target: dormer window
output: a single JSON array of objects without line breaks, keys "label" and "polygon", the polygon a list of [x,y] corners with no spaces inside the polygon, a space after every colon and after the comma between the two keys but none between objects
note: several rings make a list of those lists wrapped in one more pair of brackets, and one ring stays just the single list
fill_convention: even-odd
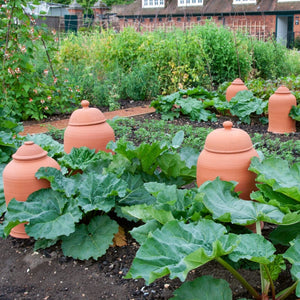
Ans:
[{"label": "dormer window", "polygon": [[178,5],[179,7],[188,6],[202,6],[203,4],[203,0],[178,0]]},{"label": "dormer window", "polygon": [[255,0],[233,0],[233,4],[256,4],[257,1]]},{"label": "dormer window", "polygon": [[145,8],[149,8],[164,7],[164,0],[143,0],[142,3],[142,7]]}]

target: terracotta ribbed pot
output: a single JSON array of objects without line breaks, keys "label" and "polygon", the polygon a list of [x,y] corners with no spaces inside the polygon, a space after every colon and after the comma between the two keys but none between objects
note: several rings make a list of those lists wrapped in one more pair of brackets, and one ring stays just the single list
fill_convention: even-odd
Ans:
[{"label": "terracotta ribbed pot", "polygon": [[244,131],[240,129],[232,128],[233,124],[229,120],[223,123],[223,128],[217,129],[211,132],[207,137],[203,151],[200,153],[197,164],[197,185],[199,186],[208,180],[213,180],[219,176],[221,180],[238,182],[236,187],[236,191],[241,191],[240,197],[245,200],[250,200],[250,193],[255,190],[257,190],[255,183],[256,174],[248,170],[253,156],[258,156],[258,154],[253,147],[252,142],[248,134]]},{"label": "terracotta ribbed pot", "polygon": [[236,78],[227,89],[226,92],[226,100],[229,101],[240,91],[244,90],[248,90],[248,89],[245,85],[243,81],[240,78]]},{"label": "terracotta ribbed pot", "polygon": [[84,146],[93,149],[95,149],[97,153],[99,150],[109,152],[113,152],[105,148],[110,141],[115,141],[115,135],[113,130],[110,125],[106,121],[106,119],[104,115],[99,109],[95,108],[89,108],[89,103],[86,99],[81,102],[82,108],[74,111],[71,116],[67,127],[64,134],[64,150],[66,153],[70,153],[72,148],[79,148]]},{"label": "terracotta ribbed pot", "polygon": [[292,106],[297,106],[297,102],[295,96],[284,86],[280,86],[275,92],[269,99],[268,106],[268,118],[269,120],[268,131],[274,133],[289,133],[296,132],[296,121],[292,119],[289,115]]},{"label": "terracotta ribbed pot", "polygon": [[[40,167],[52,167],[60,169],[59,164],[53,159],[47,156],[47,152],[42,149],[42,148],[31,141],[26,141],[12,156],[13,160],[4,168],[3,173],[4,196],[5,194],[6,206],[14,198],[18,201],[26,201],[30,194],[40,189],[50,187],[49,181],[42,179],[36,179],[35,174]],[[20,224],[11,229],[10,235],[17,238],[29,238],[25,231],[25,227],[24,224]]]}]

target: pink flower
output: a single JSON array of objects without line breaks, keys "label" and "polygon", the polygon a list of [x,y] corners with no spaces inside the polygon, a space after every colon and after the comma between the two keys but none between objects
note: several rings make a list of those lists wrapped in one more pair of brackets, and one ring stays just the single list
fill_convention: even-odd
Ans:
[{"label": "pink flower", "polygon": [[31,98],[30,97],[29,102],[32,102],[34,100]]},{"label": "pink flower", "polygon": [[13,75],[14,75],[14,70],[10,67],[9,66],[8,71],[9,73]]},{"label": "pink flower", "polygon": [[45,76],[46,75],[48,75],[48,71],[49,72],[46,68],[44,71]]},{"label": "pink flower", "polygon": [[47,96],[47,99],[50,100],[53,98],[51,96]]},{"label": "pink flower", "polygon": [[69,72],[69,68],[64,68],[65,71]]},{"label": "pink flower", "polygon": [[54,85],[57,81],[57,78],[55,77],[53,81],[54,81]]},{"label": "pink flower", "polygon": [[54,29],[51,31],[53,35],[56,35],[56,30]]},{"label": "pink flower", "polygon": [[27,51],[25,46],[22,46],[21,48],[21,52],[24,53]]},{"label": "pink flower", "polygon": [[65,81],[64,79],[64,82],[68,82],[67,78]]},{"label": "pink flower", "polygon": [[20,68],[16,68],[15,71],[15,73],[20,74],[21,72]]},{"label": "pink flower", "polygon": [[46,105],[44,109],[47,110],[48,110],[48,107]]},{"label": "pink flower", "polygon": [[41,99],[40,101],[43,105],[45,102],[45,100]]},{"label": "pink flower", "polygon": [[36,94],[39,92],[35,89],[33,89],[33,92]]}]

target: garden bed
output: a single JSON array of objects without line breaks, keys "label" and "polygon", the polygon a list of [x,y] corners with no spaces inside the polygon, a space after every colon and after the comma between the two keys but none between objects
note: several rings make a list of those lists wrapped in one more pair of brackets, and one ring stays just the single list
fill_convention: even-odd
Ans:
[{"label": "garden bed", "polygon": [[[0,266],[1,272],[0,299],[125,299],[168,299],[172,297],[172,292],[182,284],[178,279],[171,280],[167,277],[156,281],[148,286],[143,279],[123,279],[129,269],[136,252],[139,246],[130,236],[128,232],[132,227],[131,222],[122,224],[126,234],[126,245],[110,247],[105,255],[96,261],[92,259],[81,261],[64,256],[59,245],[37,252],[33,251],[34,239],[23,240],[10,237],[0,240]],[[211,262],[189,273],[188,280],[204,275],[210,275],[216,278],[224,278],[229,282],[235,299],[245,297],[252,298],[236,279],[220,265],[215,262]],[[205,122],[192,122],[183,117],[171,122],[180,125],[190,124],[197,126],[216,128],[221,127],[223,121],[231,119],[235,126],[245,130],[250,134],[258,133],[267,134],[267,125],[261,125],[256,119],[249,125],[240,124],[232,117],[219,117],[219,121],[215,123]],[[260,282],[259,271],[245,268],[241,272],[246,279],[254,286]],[[282,289],[290,285],[292,281],[288,271],[283,271],[276,283]],[[290,139],[299,140],[299,122],[298,122],[297,133],[285,135],[272,135],[278,137],[283,141]],[[159,114],[149,114],[142,116],[134,117],[138,120],[160,119]],[[128,137],[136,143],[140,143],[132,131]],[[263,235],[267,234],[271,227],[267,224],[263,230]],[[289,296],[290,300],[295,299],[295,296]]]}]

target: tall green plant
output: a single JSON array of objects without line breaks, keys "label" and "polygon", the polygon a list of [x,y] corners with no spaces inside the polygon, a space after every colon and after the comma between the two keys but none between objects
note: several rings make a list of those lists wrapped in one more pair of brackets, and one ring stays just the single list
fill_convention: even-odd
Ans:
[{"label": "tall green plant", "polygon": [[[12,0],[1,6],[1,25],[0,38],[2,42],[0,45],[0,55],[2,62],[0,69],[1,89],[0,100],[10,111],[11,115],[20,120],[24,120],[29,118],[42,119],[45,115],[57,112],[56,110],[67,110],[74,99],[74,95],[71,88],[65,84],[65,80],[58,75],[54,69],[54,63],[51,59],[53,51],[58,50],[53,45],[53,35],[55,35],[55,30],[51,34],[47,32],[46,28],[42,26],[36,26],[35,17],[27,14],[24,8],[30,5],[28,0]],[[35,54],[43,52],[47,62],[43,71],[38,71],[35,62]],[[35,0],[34,4],[40,3]]]}]

